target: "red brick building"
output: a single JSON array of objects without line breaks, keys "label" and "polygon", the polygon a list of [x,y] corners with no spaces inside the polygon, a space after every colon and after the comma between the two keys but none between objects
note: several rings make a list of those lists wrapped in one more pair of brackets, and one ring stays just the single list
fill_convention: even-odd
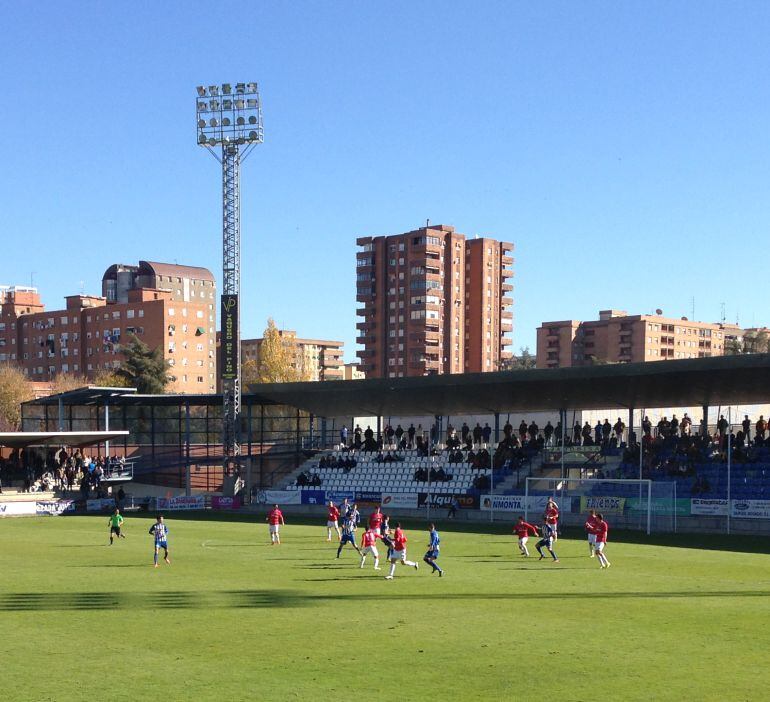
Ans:
[{"label": "red brick building", "polygon": [[0,361],[16,362],[33,381],[46,382],[60,374],[84,375],[88,379],[100,371],[118,368],[123,357],[119,347],[133,334],[151,348],[161,347],[172,368],[173,384],[169,389],[176,392],[214,392],[216,384],[215,332],[216,328],[216,291],[214,278],[206,269],[147,262],[142,262],[137,266],[110,266],[103,278],[104,297],[80,295],[67,296],[64,310],[46,311],[35,288],[0,287]]},{"label": "red brick building", "polygon": [[506,335],[512,331],[511,290],[513,244],[488,238],[467,239],[448,225],[436,225],[393,236],[365,237],[357,239],[357,301],[363,304],[356,313],[364,319],[357,323],[358,341],[364,348],[356,353],[360,358],[359,369],[369,377],[403,377],[433,374],[495,371],[510,353],[504,348],[512,343]]}]

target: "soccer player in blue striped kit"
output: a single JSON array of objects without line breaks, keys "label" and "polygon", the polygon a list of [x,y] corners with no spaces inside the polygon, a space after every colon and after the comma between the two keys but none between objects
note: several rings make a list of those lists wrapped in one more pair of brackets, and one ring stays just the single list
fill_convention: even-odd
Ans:
[{"label": "soccer player in blue striped kit", "polygon": [[432,573],[438,572],[440,577],[442,577],[444,572],[437,564],[436,561],[439,556],[440,548],[440,538],[434,524],[432,522],[429,526],[429,542],[428,549],[423,559],[425,563],[426,563],[432,567]]}]

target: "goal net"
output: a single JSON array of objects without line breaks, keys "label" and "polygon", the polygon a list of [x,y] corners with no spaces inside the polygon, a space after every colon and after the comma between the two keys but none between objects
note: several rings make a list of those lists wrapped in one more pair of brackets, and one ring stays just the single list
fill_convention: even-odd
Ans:
[{"label": "goal net", "polygon": [[676,483],[635,479],[596,479],[527,477],[525,491],[525,519],[538,519],[543,514],[539,504],[550,496],[558,503],[560,514],[560,524],[568,526],[582,526],[589,510],[593,509],[604,515],[613,528],[641,530],[649,534],[653,532],[676,532]]}]

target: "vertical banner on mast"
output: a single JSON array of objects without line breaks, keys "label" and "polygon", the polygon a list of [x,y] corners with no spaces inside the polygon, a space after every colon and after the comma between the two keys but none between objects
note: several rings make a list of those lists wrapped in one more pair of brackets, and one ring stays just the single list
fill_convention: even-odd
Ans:
[{"label": "vertical banner on mast", "polygon": [[239,358],[238,329],[238,296],[234,294],[226,294],[221,296],[222,305],[221,324],[221,378],[229,380],[238,378]]}]

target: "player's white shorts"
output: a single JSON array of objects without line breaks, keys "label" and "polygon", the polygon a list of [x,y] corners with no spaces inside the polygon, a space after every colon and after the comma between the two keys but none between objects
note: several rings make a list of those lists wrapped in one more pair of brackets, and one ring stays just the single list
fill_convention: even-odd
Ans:
[{"label": "player's white shorts", "polygon": [[362,549],[362,557],[371,554],[375,559],[379,559],[379,555],[376,546],[367,546]]},{"label": "player's white shorts", "polygon": [[272,534],[278,534],[280,525],[275,524],[275,525],[271,524],[270,526],[269,524],[269,533]]},{"label": "player's white shorts", "polygon": [[530,537],[520,537],[518,540],[519,546],[525,546],[528,542],[528,538]]},{"label": "player's white shorts", "polygon": [[588,542],[593,545],[596,544],[596,536],[595,534],[589,533],[588,536]]},{"label": "player's white shorts", "polygon": [[397,551],[395,550],[391,552],[391,559],[394,560],[402,560],[402,561],[406,559],[406,549]]},{"label": "player's white shorts", "polygon": [[337,521],[327,521],[327,528],[338,528],[338,524]]},{"label": "player's white shorts", "polygon": [[606,542],[596,542],[595,545],[595,550],[598,552],[602,552],[604,549]]}]

